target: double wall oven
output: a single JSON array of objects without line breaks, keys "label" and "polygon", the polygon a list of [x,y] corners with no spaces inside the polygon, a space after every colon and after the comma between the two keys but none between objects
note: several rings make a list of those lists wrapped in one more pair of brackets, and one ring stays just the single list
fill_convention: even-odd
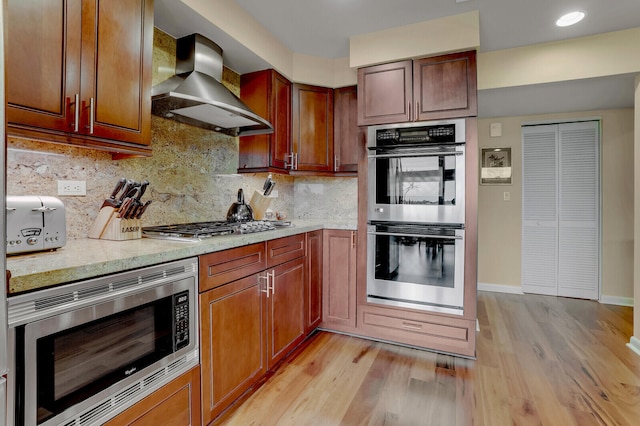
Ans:
[{"label": "double wall oven", "polygon": [[374,126],[368,127],[368,179],[367,302],[431,311],[462,315],[464,295],[465,151],[465,119]]}]

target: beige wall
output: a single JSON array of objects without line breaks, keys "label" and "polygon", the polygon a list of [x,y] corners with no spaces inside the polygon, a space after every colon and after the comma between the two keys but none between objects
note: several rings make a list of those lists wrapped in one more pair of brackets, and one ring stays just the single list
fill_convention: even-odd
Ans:
[{"label": "beige wall", "polygon": [[[522,194],[521,123],[559,119],[602,117],[601,166],[602,228],[602,295],[631,302],[633,297],[633,260],[634,188],[633,183],[634,109],[622,109],[546,115],[484,119],[478,120],[479,147],[511,147],[513,171],[512,186],[480,186],[478,219],[479,229],[478,280],[480,284],[491,284],[521,287],[521,217]],[[502,137],[490,137],[490,123],[502,123]],[[509,192],[511,201],[504,201],[504,192]]]}]

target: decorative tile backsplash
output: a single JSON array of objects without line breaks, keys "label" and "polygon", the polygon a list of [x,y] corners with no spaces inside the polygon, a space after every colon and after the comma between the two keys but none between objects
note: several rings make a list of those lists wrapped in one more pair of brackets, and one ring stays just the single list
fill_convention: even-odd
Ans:
[{"label": "decorative tile backsplash", "polygon": [[[142,220],[143,226],[225,219],[228,207],[235,201],[238,188],[243,188],[248,202],[254,190],[261,190],[266,174],[236,174],[238,163],[238,139],[233,137],[153,116],[151,126],[153,157],[112,160],[111,155],[105,152],[50,143],[8,138],[7,165],[7,195],[46,195],[59,197],[65,203],[68,239],[85,238],[104,198],[108,197],[120,177],[151,181],[144,198],[153,200]],[[289,218],[352,219],[357,218],[357,178],[308,178],[274,175],[278,197],[272,200],[271,207],[274,211],[286,211]],[[171,57],[171,38],[156,31],[154,42],[154,77],[155,83],[167,78],[166,66],[161,63]],[[84,180],[87,184],[87,195],[83,197],[57,196],[57,180]],[[227,86],[238,92],[239,76],[226,68],[223,78]],[[162,76],[155,70],[165,70]]]}]

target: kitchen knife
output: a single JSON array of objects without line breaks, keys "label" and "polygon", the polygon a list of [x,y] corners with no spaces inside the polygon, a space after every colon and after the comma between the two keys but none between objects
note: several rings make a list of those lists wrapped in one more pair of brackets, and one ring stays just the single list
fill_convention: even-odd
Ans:
[{"label": "kitchen knife", "polygon": [[272,175],[270,172],[269,174],[265,181],[263,185],[263,195],[268,188],[269,187],[272,180]]},{"label": "kitchen knife", "polygon": [[142,215],[143,215],[150,204],[151,204],[152,200],[147,200],[137,212],[135,217],[136,219],[140,219]]},{"label": "kitchen knife", "polygon": [[117,217],[122,219],[126,219],[126,216],[134,200],[133,198],[129,197],[128,197],[124,199],[120,208],[118,211],[118,213]]},{"label": "kitchen knife", "polygon": [[269,184],[268,188],[265,190],[263,195],[265,196],[269,196],[275,186],[276,182],[274,181],[270,181]]},{"label": "kitchen knife", "polygon": [[120,205],[118,205],[119,201],[116,198],[117,194],[123,189],[126,184],[127,180],[126,178],[121,178],[117,183],[109,198],[104,201],[101,207],[102,208],[109,206],[116,208]]}]

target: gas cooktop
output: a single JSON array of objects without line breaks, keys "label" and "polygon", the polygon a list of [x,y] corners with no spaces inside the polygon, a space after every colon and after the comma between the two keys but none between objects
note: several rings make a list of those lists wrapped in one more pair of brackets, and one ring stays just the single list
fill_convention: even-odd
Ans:
[{"label": "gas cooktop", "polygon": [[203,222],[144,227],[142,229],[142,236],[149,238],[165,239],[183,241],[199,241],[211,237],[232,234],[244,234],[267,231],[276,229],[276,226],[268,221],[227,222],[225,221],[213,221],[209,222]]}]

